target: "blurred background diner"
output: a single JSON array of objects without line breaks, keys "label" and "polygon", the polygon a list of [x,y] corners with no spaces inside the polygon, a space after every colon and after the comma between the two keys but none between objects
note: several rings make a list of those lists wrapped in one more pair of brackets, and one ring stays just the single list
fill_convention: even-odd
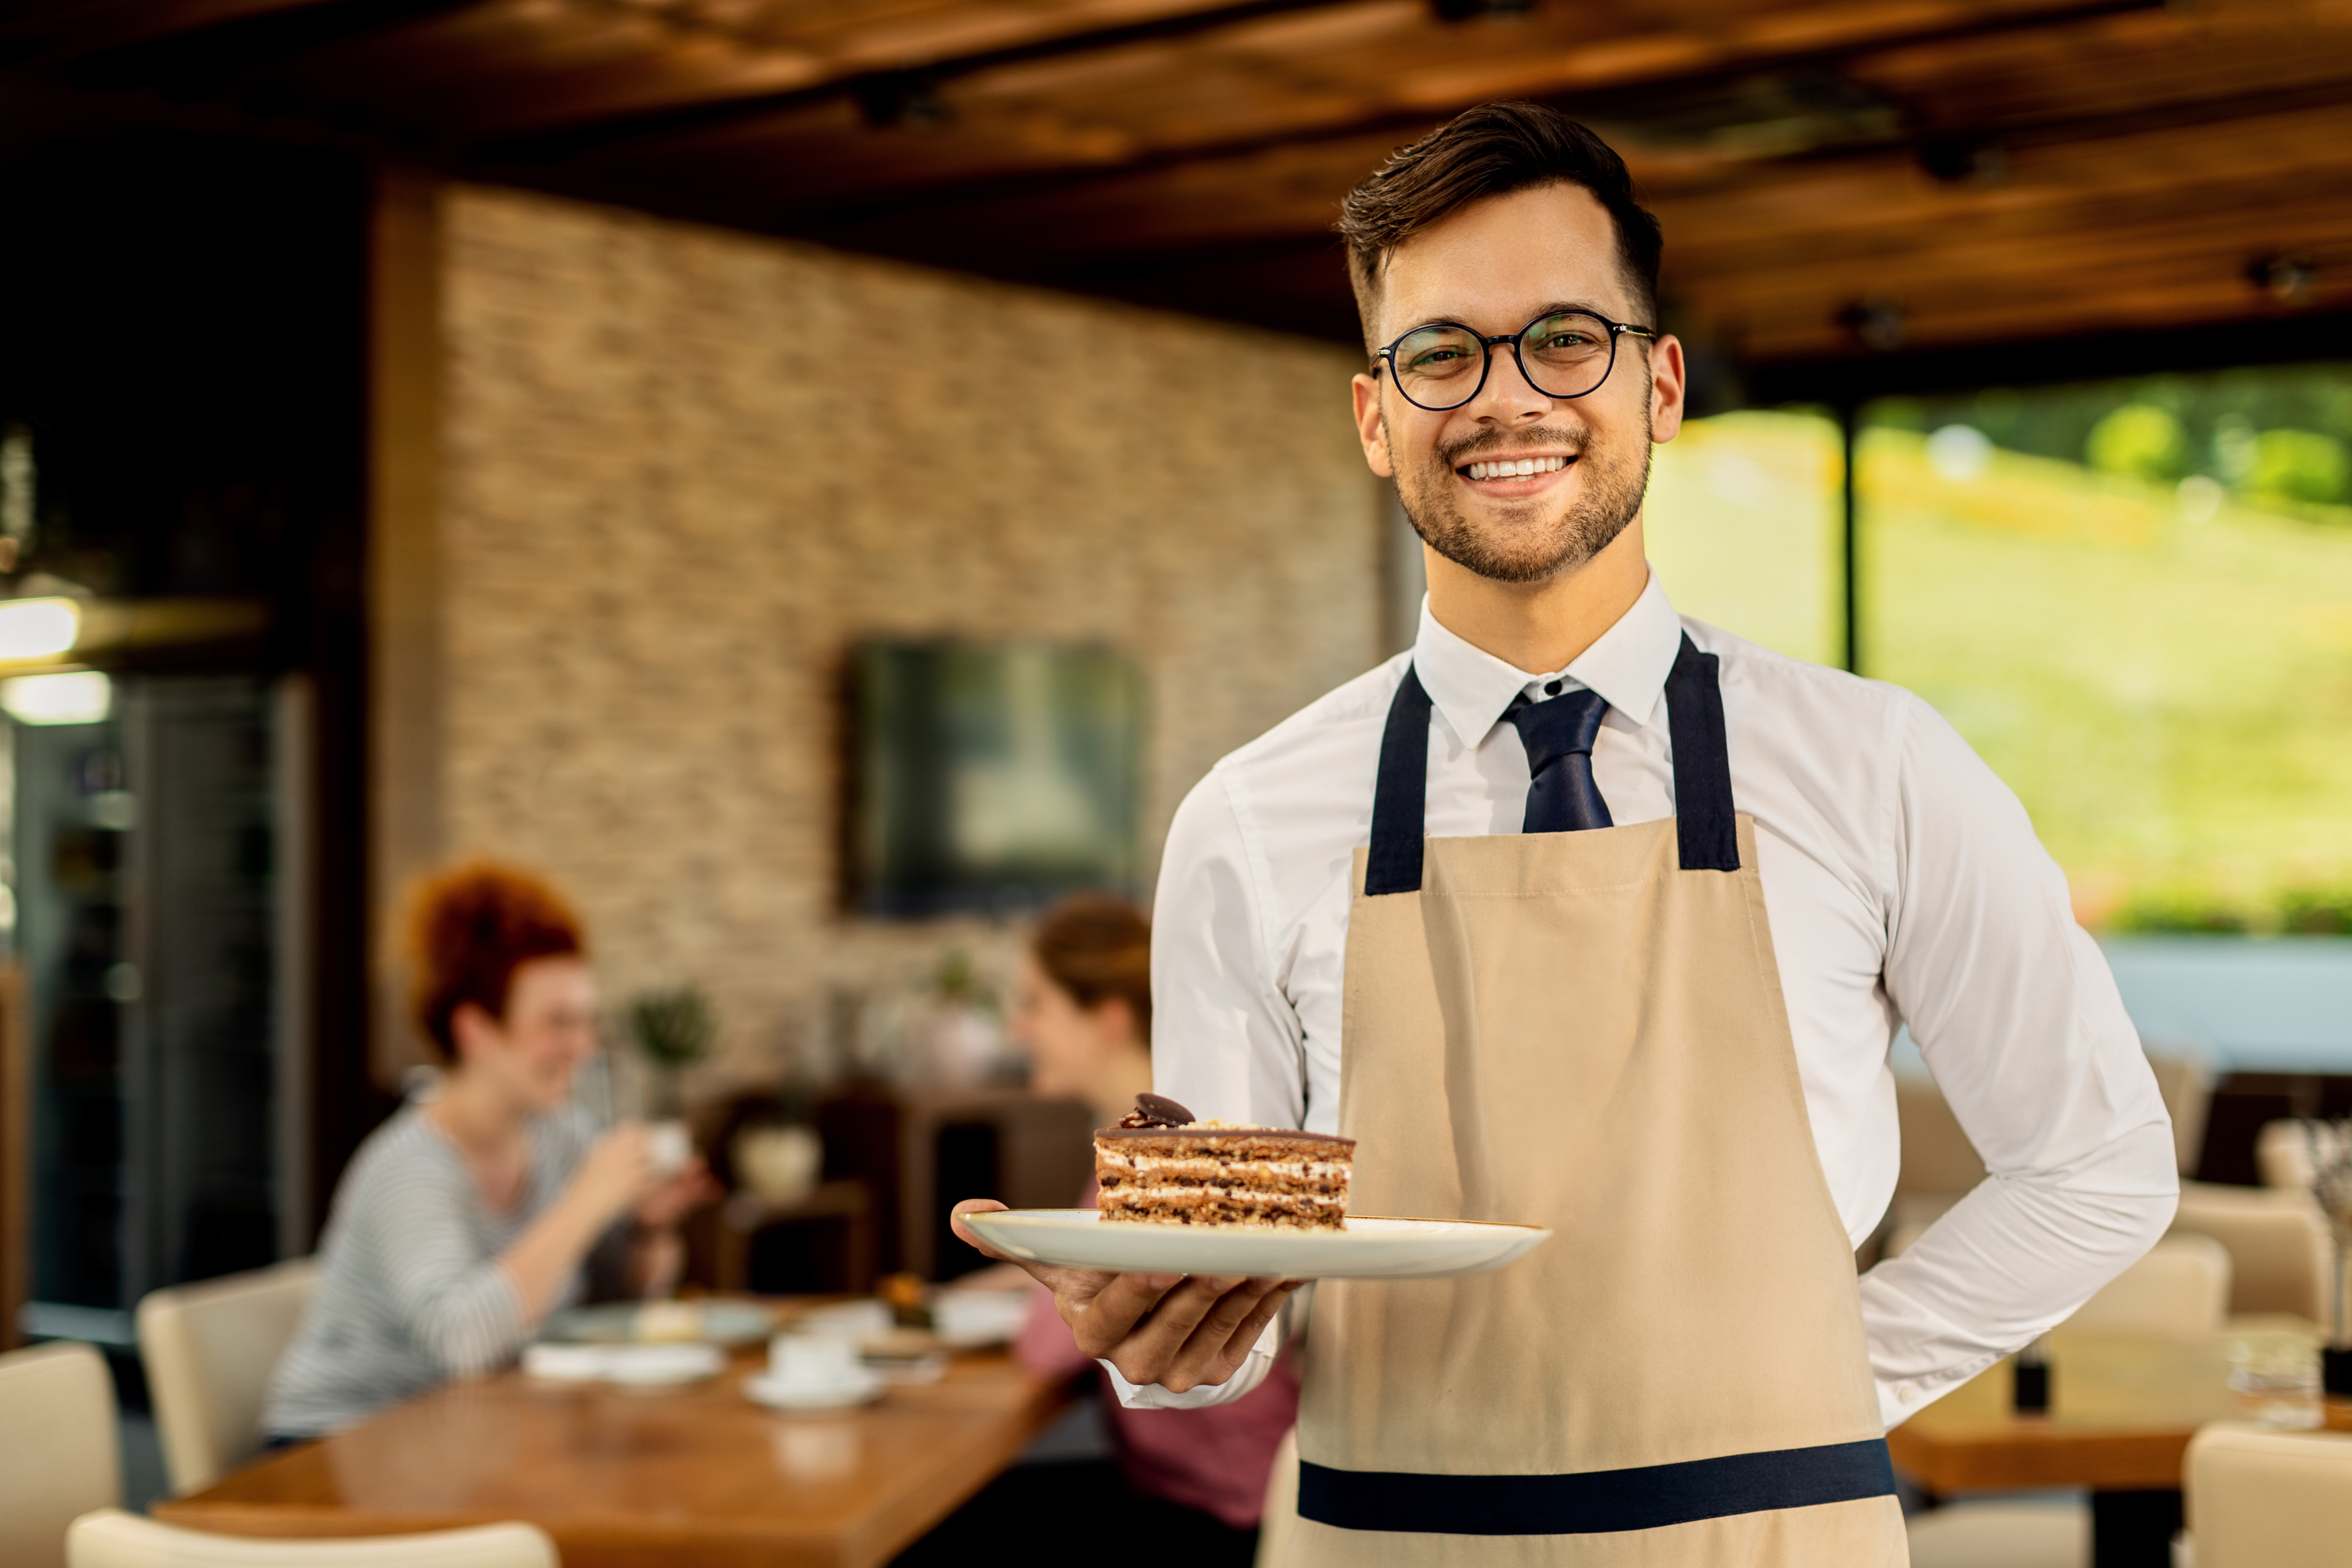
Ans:
[{"label": "blurred background diner", "polygon": [[[1420,548],[1355,443],[1345,386],[1364,355],[1331,218],[1386,151],[1484,100],[1555,102],[1617,145],[1666,230],[1662,323],[1688,345],[1695,419],[1654,457],[1646,536],[1676,606],[1787,653],[1906,685],[1931,700],[2020,795],[2113,969],[2173,1109],[2185,1194],[2173,1237],[2066,1329],[1895,1430],[1919,1564],[2153,1562],[2186,1522],[2202,1568],[2280,1563],[2352,1524],[2345,1310],[2352,1164],[2352,12],[2336,0],[1725,0],[1598,7],[1568,0],[23,0],[0,26],[0,1558],[59,1563],[72,1516],[118,1504],[173,1528],[303,1534],[519,1521],[581,1561],[625,1561],[680,1504],[762,1550],[887,1563],[1011,1471],[1031,1531],[1073,1527],[1105,1477],[1245,1534],[1263,1433],[1201,1486],[989,1291],[946,1214],[963,1196],[1066,1207],[1089,1182],[1088,1131],[1148,1077],[1139,921],[1175,805],[1219,756],[1412,640]],[[357,1276],[355,1211],[377,1152],[426,1131],[443,1104],[452,1279],[507,1281],[466,1348],[368,1374],[330,1336],[411,1310]],[[405,941],[406,889],[484,856],[560,888],[574,947],[514,950],[420,1021],[446,952]],[[1895,1197],[1859,1265],[1902,1247],[1983,1174],[1969,1139],[1899,1030],[1885,1086],[1905,1130]],[[644,1160],[586,1132],[677,1120],[715,1187],[636,1238],[655,1310],[572,1296],[598,1237],[646,1198]],[[618,1341],[719,1355],[651,1360],[597,1360]]]},{"label": "blurred background diner", "polygon": [[683,1254],[677,1222],[709,1195],[702,1165],[681,1149],[666,1162],[652,1130],[637,1120],[599,1128],[573,1101],[573,1076],[595,1049],[595,998],[578,920],[551,889],[517,870],[469,864],[436,877],[418,890],[410,931],[416,1023],[440,1058],[440,1070],[418,1074],[408,1103],[362,1142],[339,1186],[319,1248],[318,1276],[297,1331],[275,1365],[261,1426],[273,1441],[325,1436],[454,1377],[478,1376],[510,1364],[551,1314],[588,1296],[663,1298],[677,1287]]}]

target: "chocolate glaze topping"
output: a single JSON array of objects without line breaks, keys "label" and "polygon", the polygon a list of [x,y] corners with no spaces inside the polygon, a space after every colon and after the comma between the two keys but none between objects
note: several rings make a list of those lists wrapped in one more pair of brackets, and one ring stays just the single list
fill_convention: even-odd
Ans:
[{"label": "chocolate glaze topping", "polygon": [[1171,1100],[1151,1093],[1139,1094],[1136,1108],[1126,1114],[1114,1127],[1099,1130],[1097,1138],[1129,1138],[1159,1136],[1176,1131],[1198,1138],[1264,1139],[1338,1144],[1353,1148],[1354,1139],[1287,1129],[1222,1127],[1198,1126],[1191,1110]]},{"label": "chocolate glaze topping", "polygon": [[1186,1125],[1194,1120],[1192,1112],[1175,1100],[1145,1091],[1138,1096],[1135,1109],[1123,1117],[1117,1125],[1122,1128],[1166,1128]]}]

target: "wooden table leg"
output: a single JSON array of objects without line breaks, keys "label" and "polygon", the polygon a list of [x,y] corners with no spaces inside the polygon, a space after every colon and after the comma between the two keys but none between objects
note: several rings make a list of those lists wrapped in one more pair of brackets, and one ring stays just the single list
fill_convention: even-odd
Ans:
[{"label": "wooden table leg", "polygon": [[2092,1495],[2093,1536],[2092,1568],[2170,1568],[2172,1540],[2183,1522],[2183,1494],[2176,1489],[2153,1490],[2095,1491]]}]

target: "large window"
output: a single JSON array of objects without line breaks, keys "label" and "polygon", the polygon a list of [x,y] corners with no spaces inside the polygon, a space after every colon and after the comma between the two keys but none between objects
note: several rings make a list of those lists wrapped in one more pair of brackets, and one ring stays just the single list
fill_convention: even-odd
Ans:
[{"label": "large window", "polygon": [[[2069,878],[2080,918],[2095,929],[2352,930],[2352,366],[2304,367],[1883,402],[1864,410],[1858,447],[1860,668],[1916,690],[1937,707],[2019,794]],[[1650,503],[1653,558],[1681,608],[1798,657],[1834,663],[1843,655],[1841,435],[1825,416],[1755,411],[1697,422],[1658,455]]]}]

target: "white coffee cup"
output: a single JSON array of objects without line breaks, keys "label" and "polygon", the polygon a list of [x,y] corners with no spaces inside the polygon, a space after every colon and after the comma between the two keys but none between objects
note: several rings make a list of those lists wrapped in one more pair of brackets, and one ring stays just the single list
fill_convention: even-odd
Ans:
[{"label": "white coffee cup", "polygon": [[676,1174],[685,1167],[693,1152],[691,1135],[684,1121],[668,1120],[649,1123],[646,1130],[648,1152],[656,1171],[665,1177]]},{"label": "white coffee cup", "polygon": [[774,1335],[770,1341],[769,1365],[771,1377],[788,1387],[833,1387],[858,1381],[866,1374],[855,1341],[839,1335],[785,1332]]}]

